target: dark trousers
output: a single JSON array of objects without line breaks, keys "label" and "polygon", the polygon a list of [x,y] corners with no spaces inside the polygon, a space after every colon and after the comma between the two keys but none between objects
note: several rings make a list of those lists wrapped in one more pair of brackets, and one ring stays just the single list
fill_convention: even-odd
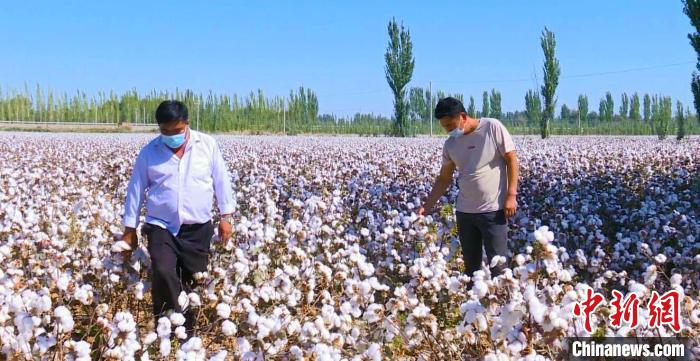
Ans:
[{"label": "dark trousers", "polygon": [[[482,247],[486,250],[487,260],[487,266],[495,255],[505,256],[508,261],[508,249],[507,238],[508,228],[504,210],[497,211],[484,213],[465,213],[457,211],[456,214],[458,233],[461,245],[463,258],[465,266],[465,273],[471,277],[473,273],[481,268],[482,258],[483,254]],[[494,267],[495,275],[499,274],[503,269],[507,267],[507,263]]]},{"label": "dark trousers", "polygon": [[[147,248],[150,254],[152,266],[151,272],[153,312],[157,322],[158,318],[167,310],[182,311],[177,299],[182,291],[190,292],[194,283],[193,275],[198,272],[206,272],[209,258],[210,241],[214,233],[212,221],[201,224],[182,225],[177,236],[173,236],[170,232],[157,226],[145,223],[142,228],[142,235],[148,240]],[[184,326],[189,334],[194,329],[197,313],[190,307],[185,313],[186,322]]]}]

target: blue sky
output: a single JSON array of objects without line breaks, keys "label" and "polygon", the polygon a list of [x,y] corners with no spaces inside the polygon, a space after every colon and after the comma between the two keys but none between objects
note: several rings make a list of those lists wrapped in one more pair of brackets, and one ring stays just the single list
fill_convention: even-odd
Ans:
[{"label": "blue sky", "polygon": [[[608,89],[613,92],[618,105],[620,92],[661,93],[692,105],[689,83],[696,56],[686,37],[691,27],[680,0],[534,1],[266,1],[262,2],[224,1],[8,1],[0,4],[0,32],[3,36],[0,64],[0,85],[4,89],[40,85],[59,91],[138,90],[186,88],[202,91],[245,94],[260,87],[268,95],[285,95],[302,84],[318,93],[320,111],[346,115],[357,111],[392,114],[392,96],[384,77],[383,55],[387,44],[386,25],[394,16],[411,30],[416,64],[411,86],[427,86],[432,79],[433,88],[475,96],[479,107],[482,90],[495,88],[501,91],[505,111],[524,108],[524,93],[535,86],[533,72],[541,79],[542,53],[538,38],[545,25],[555,32],[562,76],[558,90],[559,104],[575,106],[578,93],[588,94],[591,110],[597,110],[598,101]],[[613,74],[578,77],[574,76],[608,72]]]}]

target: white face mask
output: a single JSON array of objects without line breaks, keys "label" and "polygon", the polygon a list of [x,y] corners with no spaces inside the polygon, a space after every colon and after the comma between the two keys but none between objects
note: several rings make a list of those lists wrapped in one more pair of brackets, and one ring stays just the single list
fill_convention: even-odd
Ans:
[{"label": "white face mask", "polygon": [[462,135],[464,135],[464,130],[459,128],[456,128],[454,129],[448,133],[450,137],[458,137]]}]

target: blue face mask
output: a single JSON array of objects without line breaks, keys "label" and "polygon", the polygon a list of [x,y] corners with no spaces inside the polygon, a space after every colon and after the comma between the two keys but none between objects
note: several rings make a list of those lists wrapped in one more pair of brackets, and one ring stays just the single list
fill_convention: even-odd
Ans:
[{"label": "blue face mask", "polygon": [[186,132],[184,133],[169,136],[161,134],[162,141],[169,147],[174,149],[180,147],[185,141]]}]

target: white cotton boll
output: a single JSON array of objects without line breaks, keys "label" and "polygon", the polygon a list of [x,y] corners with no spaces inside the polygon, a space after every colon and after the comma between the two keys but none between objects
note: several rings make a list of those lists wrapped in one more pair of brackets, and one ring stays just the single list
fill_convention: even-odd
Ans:
[{"label": "white cotton boll", "polygon": [[258,322],[259,318],[258,314],[254,311],[250,311],[248,314],[247,323],[251,326],[255,326]]},{"label": "white cotton boll", "polygon": [[172,327],[171,322],[166,316],[162,317],[158,320],[157,331],[156,329],[157,333],[160,338],[170,338],[171,328]]},{"label": "white cotton boll", "polygon": [[40,355],[44,355],[49,349],[57,344],[56,338],[53,336],[42,335],[37,337],[36,342],[34,346],[34,350],[39,352]]},{"label": "white cotton boll", "polygon": [[517,254],[514,258],[515,261],[518,266],[522,266],[526,261],[525,257],[521,254]]},{"label": "white cotton boll", "polygon": [[116,274],[113,273],[109,275],[109,280],[113,283],[118,283],[120,279],[120,276]]},{"label": "white cotton boll", "polygon": [[238,348],[239,352],[244,354],[245,353],[250,352],[252,348],[249,342],[246,338],[240,337],[238,339],[237,337]]},{"label": "white cotton boll", "polygon": [[541,226],[539,229],[534,232],[534,236],[536,240],[537,241],[543,245],[546,245],[552,242],[554,238],[553,232],[549,231],[549,230],[548,226]]},{"label": "white cotton boll", "polygon": [[115,316],[114,320],[117,324],[117,328],[122,332],[128,333],[136,331],[136,324],[131,314],[127,312],[118,312]]},{"label": "white cotton boll", "polygon": [[61,274],[57,280],[56,281],[56,286],[59,290],[64,291],[66,291],[70,282],[70,278],[69,276],[65,274]]},{"label": "white cotton boll", "polygon": [[71,332],[74,326],[74,322],[71,311],[62,305],[56,308],[54,312],[54,316],[58,319],[59,332]]},{"label": "white cotton boll", "polygon": [[175,312],[170,315],[169,319],[173,326],[180,326],[184,324],[185,322],[185,318],[182,313]]},{"label": "white cotton boll", "polygon": [[421,303],[420,305],[415,308],[412,312],[413,317],[418,318],[422,318],[426,317],[430,314],[430,310],[428,307]]},{"label": "white cotton boll", "polygon": [[257,339],[261,341],[271,333],[270,325],[267,318],[261,317],[260,316],[260,320],[257,325],[258,327],[258,332],[256,336]]},{"label": "white cotton boll", "polygon": [[159,351],[161,356],[163,357],[167,357],[170,355],[171,349],[171,344],[170,340],[165,338],[161,338],[159,346]]},{"label": "white cotton boll", "polygon": [[122,240],[119,241],[112,245],[111,250],[112,252],[117,253],[128,251],[132,250],[132,247],[126,242]]},{"label": "white cotton boll", "polygon": [[144,345],[148,346],[155,342],[158,337],[158,335],[154,332],[150,332],[144,337],[143,341]]},{"label": "white cotton boll", "polygon": [[224,350],[220,351],[208,359],[208,361],[225,361],[228,354],[228,352]]},{"label": "white cotton boll", "polygon": [[630,292],[634,292],[639,294],[641,296],[646,295],[648,292],[648,288],[643,285],[643,284],[633,281],[631,281],[628,288]]},{"label": "white cotton boll", "polygon": [[201,301],[200,296],[196,293],[193,292],[188,295],[189,302],[189,306],[190,305],[194,307],[198,307],[201,306]]},{"label": "white cotton boll", "polygon": [[297,333],[301,330],[301,326],[299,321],[295,319],[294,318],[287,326],[287,332],[289,336],[293,335]]},{"label": "white cotton boll", "polygon": [[488,287],[484,281],[480,280],[475,280],[473,284],[472,290],[478,299],[479,298],[483,298],[488,292]]},{"label": "white cotton boll", "polygon": [[303,354],[304,356],[302,349],[295,345],[294,345],[289,350],[292,355],[298,359],[296,360],[303,360]]},{"label": "white cotton boll", "polygon": [[51,298],[47,295],[42,295],[36,302],[35,306],[34,306],[39,312],[44,313],[50,311],[52,307],[52,303]]},{"label": "white cotton boll", "polygon": [[363,319],[369,323],[373,323],[377,322],[381,320],[383,315],[383,306],[378,304],[373,303],[369,305],[363,316]]},{"label": "white cotton boll", "polygon": [[221,318],[225,319],[229,318],[231,313],[231,309],[229,305],[225,303],[219,303],[216,307],[217,315]]},{"label": "white cotton boll", "polygon": [[486,361],[510,361],[511,359],[508,354],[505,354],[499,351],[494,352],[496,353],[490,353],[485,356],[483,360]]},{"label": "white cotton boll", "polygon": [[235,324],[229,320],[224,320],[226,321],[223,321],[221,326],[223,334],[225,335],[231,337],[229,336],[234,336],[237,332],[237,328]]},{"label": "white cotton boll", "polygon": [[90,360],[90,356],[91,348],[90,344],[85,341],[77,341],[79,342],[74,342],[73,347],[74,352],[75,352],[77,357],[80,358]]},{"label": "white cotton boll", "polygon": [[187,308],[189,304],[189,299],[187,295],[184,291],[181,291],[180,295],[178,297],[178,303],[183,310]]},{"label": "white cotton boll", "polygon": [[529,311],[533,318],[536,322],[542,324],[546,308],[536,297],[533,296],[528,299]]},{"label": "white cotton boll", "polygon": [[564,269],[557,271],[557,278],[562,282],[571,282],[572,278],[570,272],[567,270],[562,270]]},{"label": "white cotton boll", "polygon": [[98,305],[96,309],[96,315],[99,317],[103,317],[109,311],[109,307],[107,304],[103,303],[102,303]]},{"label": "white cotton boll", "polygon": [[666,262],[667,258],[664,254],[659,254],[654,257],[654,258],[658,263],[662,264]]},{"label": "white cotton boll", "polygon": [[360,231],[360,234],[365,237],[368,237],[370,235],[370,231],[366,228],[362,228]]},{"label": "white cotton boll", "polygon": [[545,233],[545,239],[550,243],[554,241],[554,233],[552,231],[548,231],[546,232]]},{"label": "white cotton boll", "polygon": [[656,265],[649,265],[643,274],[644,284],[648,286],[649,286],[653,285],[657,278],[658,274]]},{"label": "white cotton boll", "polygon": [[73,298],[75,299],[84,305],[88,305],[92,303],[93,296],[92,287],[91,285],[83,285],[76,289],[74,293]]},{"label": "white cotton boll", "polygon": [[675,274],[673,274],[670,278],[670,283],[672,287],[675,286],[680,286],[682,282],[682,275],[677,273]]},{"label": "white cotton boll", "polygon": [[134,294],[137,300],[143,300],[144,296],[144,289],[145,287],[143,283],[142,282],[138,282],[134,287]]},{"label": "white cotton boll", "polygon": [[186,330],[184,326],[178,326],[175,330],[175,336],[179,339],[183,339],[187,338],[187,335]]},{"label": "white cotton boll", "polygon": [[371,343],[365,352],[364,352],[363,356],[372,361],[380,361],[382,358],[381,351],[381,347],[379,344],[375,343]]},{"label": "white cotton boll", "polygon": [[690,319],[691,323],[695,324],[696,325],[700,325],[700,309],[696,309],[691,312]]},{"label": "white cotton boll", "polygon": [[501,264],[505,264],[506,262],[506,258],[503,256],[497,255],[492,258],[490,263],[490,267],[495,267]]},{"label": "white cotton boll", "polygon": [[[11,313],[21,313],[26,311],[31,306],[25,304],[25,301],[20,294],[11,294],[4,297],[7,297],[3,302],[7,304],[3,306],[3,311],[5,312],[9,311]],[[3,289],[3,293],[8,292]],[[7,307],[7,309],[4,308]]]}]

